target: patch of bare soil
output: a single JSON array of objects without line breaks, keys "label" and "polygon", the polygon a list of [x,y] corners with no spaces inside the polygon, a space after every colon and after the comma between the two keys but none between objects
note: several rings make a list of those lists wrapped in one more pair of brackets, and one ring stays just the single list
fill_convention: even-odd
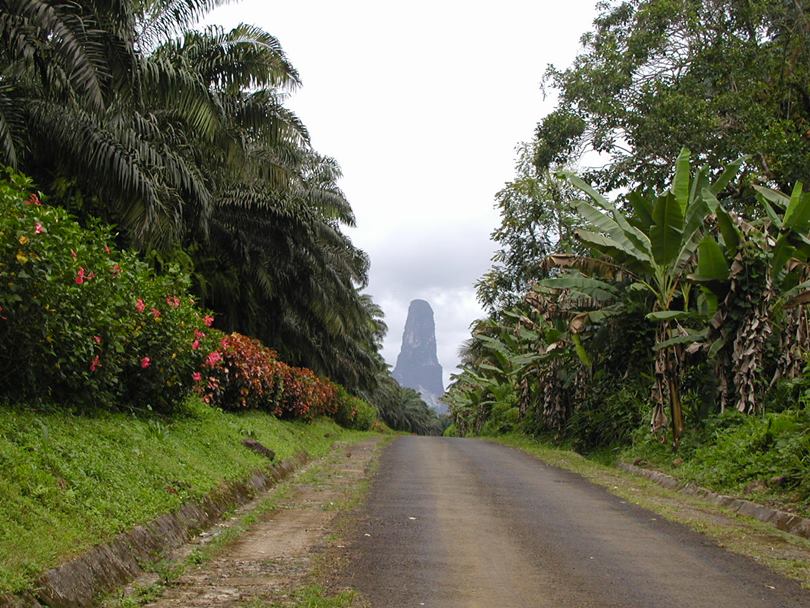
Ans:
[{"label": "patch of bare soil", "polygon": [[289,597],[290,592],[301,585],[310,571],[312,562],[320,547],[324,545],[339,504],[350,496],[357,484],[363,480],[375,452],[377,440],[370,440],[337,450],[291,481],[291,491],[269,512],[265,514],[237,540],[226,547],[212,560],[183,574],[155,601],[147,606],[154,608],[208,608],[237,606],[256,599],[269,602],[281,602]]}]

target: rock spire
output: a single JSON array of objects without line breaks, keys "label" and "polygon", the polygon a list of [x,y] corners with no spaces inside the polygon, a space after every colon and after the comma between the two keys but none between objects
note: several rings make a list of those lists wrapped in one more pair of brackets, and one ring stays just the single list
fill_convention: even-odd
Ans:
[{"label": "rock spire", "polygon": [[401,350],[393,374],[394,378],[403,386],[418,390],[428,404],[437,409],[444,411],[446,408],[438,401],[444,392],[442,376],[442,368],[437,357],[434,316],[429,303],[420,299],[415,299],[410,303],[408,315],[403,334]]}]

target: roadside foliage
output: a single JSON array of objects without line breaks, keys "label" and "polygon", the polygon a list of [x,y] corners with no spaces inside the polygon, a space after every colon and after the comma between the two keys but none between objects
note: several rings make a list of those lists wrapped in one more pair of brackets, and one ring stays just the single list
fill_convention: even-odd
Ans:
[{"label": "roadside foliage", "polygon": [[[737,195],[727,190],[743,162],[715,171],[691,166],[689,150],[680,152],[670,186],[659,195],[639,188],[613,203],[572,172],[561,172],[557,178],[568,181],[583,196],[570,202],[580,227],[574,230],[574,253],[549,253],[538,266],[536,279],[517,305],[495,311],[490,318],[477,322],[464,352],[465,367],[446,394],[458,433],[498,434],[521,428],[532,433],[551,433],[583,450],[647,441],[635,432],[647,419],[651,433],[677,450],[692,424],[696,434],[711,416],[729,411],[761,416],[767,409],[804,408],[810,399],[810,371],[807,367],[809,339],[806,303],[810,301],[810,195],[798,182],[789,194],[753,183],[751,191],[763,210],[759,217],[745,217],[733,211]],[[756,426],[766,437],[752,453],[780,451],[781,458],[765,458],[769,466],[736,471],[734,479],[777,478],[810,501],[806,480],[810,456],[810,436],[805,415],[798,415],[780,440],[773,439],[779,418],[760,418]],[[700,460],[712,459],[703,451],[695,455]],[[701,447],[688,441],[690,452]]]},{"label": "roadside foliage", "polygon": [[215,316],[199,307],[189,291],[190,278],[174,266],[159,275],[134,252],[118,251],[109,229],[98,223],[89,229],[83,228],[62,208],[52,206],[31,189],[31,180],[9,169],[0,181],[0,268],[4,282],[0,297],[0,361],[3,365],[0,393],[5,399],[113,409],[128,406],[170,412],[195,391],[210,405],[229,410],[262,409],[277,417],[310,420],[318,416],[341,414],[340,421],[348,427],[369,429],[377,416],[372,407],[310,370],[287,365],[259,341],[237,333],[227,335],[212,327]]},{"label": "roadside foliage", "polygon": [[[210,400],[233,407],[259,407],[283,416],[308,418],[335,411],[333,382],[355,398],[372,399],[391,375],[379,351],[386,329],[381,309],[364,293],[370,260],[345,234],[355,221],[351,206],[337,184],[342,172],[336,161],[315,151],[306,125],[285,105],[288,95],[300,86],[300,78],[276,37],[260,28],[243,22],[231,28],[199,25],[222,0],[81,2],[60,3],[0,0],[0,164],[20,173],[8,173],[18,189],[47,192],[47,203],[4,222],[1,302],[12,321],[4,328],[4,392],[9,399],[42,399],[100,405],[131,405],[172,411],[192,389],[210,391]],[[273,348],[272,364],[252,358],[256,354],[235,331]],[[219,362],[228,356],[246,365],[242,372],[224,372]],[[229,352],[219,343],[228,334]]]},{"label": "roadside foliage", "polygon": [[810,102],[810,34],[807,3],[737,2],[686,3],[657,0],[602,3],[573,63],[565,69],[548,66],[542,85],[557,95],[556,108],[539,121],[532,141],[519,147],[516,176],[495,197],[502,220],[491,236],[498,246],[490,267],[475,287],[488,316],[475,322],[461,352],[463,365],[446,394],[456,435],[526,432],[608,460],[623,459],[645,463],[718,489],[782,501],[807,513],[810,508],[810,421],[807,416],[810,391],[808,304],[810,300]]}]

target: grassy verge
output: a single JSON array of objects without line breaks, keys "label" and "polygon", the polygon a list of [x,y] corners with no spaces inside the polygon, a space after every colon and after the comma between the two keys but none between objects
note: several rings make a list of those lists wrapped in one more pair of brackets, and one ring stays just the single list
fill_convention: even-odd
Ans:
[{"label": "grassy verge", "polygon": [[159,598],[164,591],[190,569],[205,564],[215,558],[252,528],[264,515],[277,509],[280,502],[287,499],[297,484],[317,484],[324,469],[323,465],[317,463],[308,467],[305,471],[286,480],[277,485],[246,512],[233,521],[225,521],[225,527],[210,540],[178,559],[168,559],[146,565],[145,570],[158,576],[156,581],[145,585],[135,585],[131,593],[121,590],[110,594],[102,603],[103,608],[138,608]]},{"label": "grassy verge", "polygon": [[545,445],[530,437],[518,433],[487,439],[520,449],[551,465],[574,472],[627,501],[657,513],[668,519],[685,525],[708,536],[720,545],[732,551],[752,558],[784,576],[797,580],[806,588],[810,588],[810,541],[783,532],[772,526],[738,514],[698,498],[664,488],[647,479],[586,458],[572,451]]},{"label": "grassy verge", "polygon": [[674,456],[669,447],[655,440],[645,429],[635,434],[633,444],[619,455],[626,461],[638,461],[645,466],[652,466],[684,481],[692,482],[720,493],[738,496],[810,517],[810,407],[752,416],[729,412],[705,420],[702,425],[687,432],[678,453]]},{"label": "grassy verge", "polygon": [[[345,539],[355,522],[352,514],[364,499],[377,466],[380,450],[395,438],[389,435],[379,442],[365,478],[348,486],[342,499],[324,507],[337,512],[323,546],[315,556],[310,570],[301,583],[289,590],[287,599],[282,602],[271,602],[257,598],[248,599],[239,604],[240,608],[364,608],[368,605],[356,590],[336,587],[333,577],[344,567],[348,556],[345,549]],[[102,604],[105,608],[138,608],[156,600],[185,573],[214,559],[248,532],[267,513],[273,511],[291,495],[296,487],[304,485],[321,486],[334,474],[330,463],[336,457],[334,453],[322,460],[309,466],[305,471],[283,482],[233,522],[226,522],[226,527],[208,542],[179,560],[152,564],[149,569],[159,577],[150,584],[135,587],[130,593],[120,592],[111,594]]]},{"label": "grassy verge", "polygon": [[252,437],[276,452],[279,461],[303,450],[314,456],[324,455],[336,440],[347,440],[362,434],[342,429],[329,419],[310,423],[281,421],[261,412],[223,413],[192,399],[181,412],[171,418],[99,411],[91,415],[75,415],[57,408],[0,407],[0,594],[25,590],[45,570],[123,531],[176,508],[188,500],[204,496],[222,482],[244,478],[250,472],[269,463],[266,459],[240,445],[243,438]]}]

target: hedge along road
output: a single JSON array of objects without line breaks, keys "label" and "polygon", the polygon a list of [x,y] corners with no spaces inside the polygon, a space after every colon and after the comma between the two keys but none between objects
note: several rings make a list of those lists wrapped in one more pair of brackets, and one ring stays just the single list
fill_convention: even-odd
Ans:
[{"label": "hedge along road", "polygon": [[810,594],[794,582],[777,576],[748,558],[729,553],[701,535],[624,501],[574,474],[551,467],[517,450],[476,440],[403,436],[387,448],[353,540],[353,564],[349,566],[346,583],[358,589],[375,607],[585,608],[590,607],[723,608],[810,607]]}]

